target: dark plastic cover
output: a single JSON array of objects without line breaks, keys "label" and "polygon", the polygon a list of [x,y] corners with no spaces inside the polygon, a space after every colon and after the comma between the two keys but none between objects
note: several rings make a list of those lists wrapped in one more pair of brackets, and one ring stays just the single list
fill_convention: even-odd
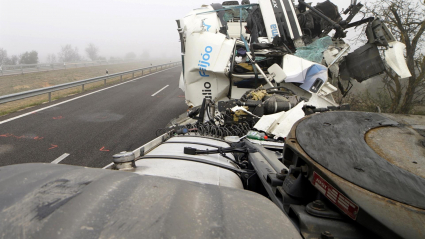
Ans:
[{"label": "dark plastic cover", "polygon": [[[332,172],[350,182],[382,196],[423,209],[425,209],[425,179],[391,163],[379,155],[366,143],[365,138],[366,133],[372,129],[380,127],[401,127],[404,126],[395,121],[376,113],[356,112],[328,112],[314,115],[301,121],[297,127],[296,132],[296,136],[299,143],[305,152],[315,161]],[[403,150],[394,149],[394,153],[403,153]],[[399,137],[397,134],[392,137]]]},{"label": "dark plastic cover", "polygon": [[[379,54],[379,51],[376,45],[369,43],[357,49],[351,53],[346,56],[346,65],[345,65],[349,72],[351,77],[355,79],[359,82],[361,82],[384,72],[385,68],[384,64]],[[342,72],[346,69],[343,67]]]},{"label": "dark plastic cover", "polygon": [[20,164],[0,168],[0,230],[2,238],[156,238],[300,238],[299,234],[284,214],[268,199],[256,193],[213,185],[202,184],[153,176],[141,176],[133,173],[53,164]]}]

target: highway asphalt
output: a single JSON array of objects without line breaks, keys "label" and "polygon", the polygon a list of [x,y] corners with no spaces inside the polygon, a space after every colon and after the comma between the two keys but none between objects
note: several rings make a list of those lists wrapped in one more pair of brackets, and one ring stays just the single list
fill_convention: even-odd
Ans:
[{"label": "highway asphalt", "polygon": [[174,67],[133,81],[77,95],[5,116],[0,118],[0,166],[32,162],[47,162],[58,161],[62,164],[78,165],[92,167],[103,167],[112,162],[112,155],[124,151],[131,151],[153,139],[158,128],[164,128],[168,122],[186,111],[187,107],[184,102],[184,93],[178,87],[181,67]]}]

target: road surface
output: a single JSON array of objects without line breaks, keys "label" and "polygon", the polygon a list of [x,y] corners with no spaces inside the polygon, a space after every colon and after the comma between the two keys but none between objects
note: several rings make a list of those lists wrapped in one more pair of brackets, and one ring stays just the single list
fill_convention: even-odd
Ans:
[{"label": "road surface", "polygon": [[0,118],[0,166],[32,162],[39,162],[67,164],[94,167],[103,167],[112,162],[112,155],[122,151],[131,151],[153,139],[158,128],[162,128],[172,119],[184,112],[187,108],[184,102],[184,94],[178,87],[178,83],[181,67],[176,67],[138,78],[134,80],[95,91],[88,92],[23,111]]}]

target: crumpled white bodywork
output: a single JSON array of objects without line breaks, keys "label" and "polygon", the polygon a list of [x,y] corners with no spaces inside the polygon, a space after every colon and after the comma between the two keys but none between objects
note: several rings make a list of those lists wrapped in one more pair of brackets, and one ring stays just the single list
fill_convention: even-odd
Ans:
[{"label": "crumpled white bodywork", "polygon": [[229,61],[235,43],[235,39],[226,39],[225,35],[212,33],[204,31],[199,33],[191,33],[186,36],[186,44],[191,47],[187,47],[185,54],[185,67],[184,71],[185,85],[185,92],[186,100],[195,106],[202,104],[203,98],[212,99],[215,101],[223,99],[226,97],[230,85],[229,80],[225,74],[225,69]]},{"label": "crumpled white bodywork", "polygon": [[[229,20],[227,36],[221,32],[222,22],[213,7],[208,5],[203,5],[202,7],[194,10],[179,21],[180,26],[179,31],[184,46],[182,51],[183,57],[183,71],[180,78],[179,87],[184,91],[187,105],[191,107],[200,106],[204,99],[211,99],[214,103],[231,99],[238,99],[247,91],[255,88],[240,87],[237,83],[252,80],[254,76],[253,69],[247,70],[245,74],[233,71],[234,64],[241,64],[247,62],[241,57],[236,58],[236,52],[240,47],[244,48],[248,44],[243,42],[243,38],[237,36],[241,26],[239,21]],[[306,105],[318,108],[338,107],[331,93],[338,91],[336,87],[331,84],[327,79],[340,79],[339,64],[345,60],[350,48],[342,39],[334,39],[332,44],[323,53],[323,60],[321,64],[307,60],[289,53],[282,56],[281,65],[275,63],[272,67],[261,69],[256,62],[250,65],[256,69],[258,79],[265,79],[268,83],[264,85],[265,89],[278,84],[285,87],[304,100],[289,111],[270,115],[264,115],[254,127],[258,130],[273,134],[277,137],[285,137],[295,122],[305,116],[302,107]],[[385,53],[387,63],[398,74],[403,78],[411,76],[403,56],[404,44],[394,41],[389,43],[390,47]],[[275,36],[280,36],[277,27],[272,5],[269,1],[261,0],[259,4],[266,29],[267,37],[262,36],[258,38],[260,43],[270,43]],[[267,55],[270,51],[266,48],[255,50],[256,55]],[[242,35],[246,38],[246,33],[242,31]],[[270,83],[276,77],[276,83]],[[242,22],[243,27],[248,23]],[[331,71],[331,78],[327,75]],[[245,54],[250,58],[250,53]],[[252,49],[246,49],[248,53]]]}]

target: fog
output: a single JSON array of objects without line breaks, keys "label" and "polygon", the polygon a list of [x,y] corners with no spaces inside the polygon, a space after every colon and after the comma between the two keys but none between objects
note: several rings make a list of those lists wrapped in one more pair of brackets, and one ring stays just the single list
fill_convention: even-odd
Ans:
[{"label": "fog", "polygon": [[[48,54],[57,54],[63,45],[70,44],[74,47],[78,47],[80,55],[88,59],[85,49],[89,43],[95,44],[99,49],[99,55],[107,58],[114,57],[123,57],[129,52],[134,52],[139,57],[144,51],[148,51],[150,58],[164,58],[177,61],[180,57],[180,47],[176,24],[175,20],[181,18],[191,10],[198,7],[204,3],[208,4],[216,1],[188,0],[167,0],[157,1],[135,0],[83,0],[69,1],[47,0],[0,0],[0,48],[6,49],[9,56],[21,54],[26,51],[38,51],[40,62],[45,62]],[[350,0],[337,0],[332,1],[341,8],[348,7]],[[316,0],[311,2],[321,2]]]}]

